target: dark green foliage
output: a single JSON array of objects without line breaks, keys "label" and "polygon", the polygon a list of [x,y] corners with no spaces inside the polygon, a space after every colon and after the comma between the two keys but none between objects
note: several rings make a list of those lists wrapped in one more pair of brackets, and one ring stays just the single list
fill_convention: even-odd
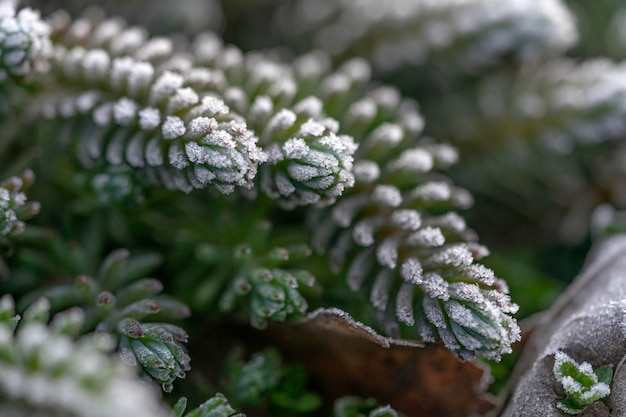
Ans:
[{"label": "dark green foliage", "polygon": [[231,401],[242,409],[264,408],[270,411],[275,416],[290,415],[291,412],[305,415],[312,412],[321,406],[321,398],[313,392],[307,390],[306,381],[306,373],[303,367],[291,364],[283,364],[281,358],[276,350],[269,348],[263,351],[255,353],[247,362],[242,361],[241,352],[234,351],[228,359],[225,368],[225,391]]},{"label": "dark green foliage", "polygon": [[[189,315],[189,310],[185,305],[168,296],[159,294],[163,289],[161,282],[152,278],[143,278],[144,274],[153,269],[160,263],[159,257],[153,254],[131,257],[128,251],[122,249],[111,252],[96,269],[90,271],[88,254],[78,246],[69,245],[55,238],[47,248],[59,258],[48,258],[45,253],[31,252],[31,261],[38,262],[44,270],[37,273],[49,274],[48,280],[59,271],[59,266],[66,271],[57,284],[33,291],[23,299],[22,305],[39,296],[47,297],[55,311],[71,307],[80,307],[84,310],[85,322],[82,331],[106,332],[117,337],[120,354],[128,362],[135,365],[139,364],[147,375],[161,383],[165,391],[170,391],[175,378],[183,378],[190,367],[190,359],[183,346],[188,337],[182,328],[159,320],[179,320]],[[16,274],[29,272],[17,270]]]}]

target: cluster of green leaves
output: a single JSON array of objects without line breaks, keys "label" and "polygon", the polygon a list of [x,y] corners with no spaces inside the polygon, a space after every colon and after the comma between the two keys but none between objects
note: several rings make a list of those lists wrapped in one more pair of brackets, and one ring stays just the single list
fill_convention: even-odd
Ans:
[{"label": "cluster of green leaves", "polygon": [[553,371],[556,378],[562,385],[567,397],[556,405],[558,408],[568,414],[574,415],[582,412],[586,407],[603,398],[607,397],[610,393],[610,386],[613,373],[613,366],[609,365],[601,367],[595,370],[589,363],[585,362],[579,364],[561,350],[555,353],[555,361]]}]

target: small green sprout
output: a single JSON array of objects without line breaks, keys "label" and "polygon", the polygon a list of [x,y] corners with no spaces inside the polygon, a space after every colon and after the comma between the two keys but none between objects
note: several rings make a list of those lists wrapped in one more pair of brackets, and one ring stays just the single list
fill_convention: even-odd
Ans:
[{"label": "small green sprout", "polygon": [[555,355],[555,362],[553,371],[557,379],[562,385],[567,395],[566,399],[558,403],[557,407],[564,412],[568,414],[575,415],[581,413],[586,407],[610,394],[610,384],[613,374],[613,366],[609,365],[599,368],[594,371],[592,367],[588,362],[578,363],[562,351],[557,351]]}]

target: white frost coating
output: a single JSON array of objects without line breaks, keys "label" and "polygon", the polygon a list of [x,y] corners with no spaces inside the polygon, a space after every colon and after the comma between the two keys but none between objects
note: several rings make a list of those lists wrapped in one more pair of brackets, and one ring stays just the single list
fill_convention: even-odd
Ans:
[{"label": "white frost coating", "polygon": [[[454,336],[463,348],[469,351],[475,351],[484,348],[484,343],[473,336],[464,328],[457,325],[453,325],[451,329]],[[462,356],[466,356],[463,353]]]},{"label": "white frost coating", "polygon": [[459,159],[459,154],[457,149],[449,145],[445,144],[430,144],[425,147],[431,154],[435,161],[437,166],[443,168],[447,168],[457,163]]},{"label": "white frost coating", "polygon": [[402,195],[400,191],[397,187],[390,185],[377,185],[372,192],[371,198],[373,202],[377,203],[385,207],[398,207],[402,202]]},{"label": "white frost coating", "polygon": [[[236,149],[238,144],[230,133],[224,130],[216,129],[207,135],[201,139],[201,143],[205,145],[215,146],[232,149]],[[216,128],[219,126],[216,123]]]},{"label": "white frost coating", "polygon": [[82,72],[87,79],[92,82],[99,80],[104,80],[110,69],[111,61],[109,54],[103,50],[95,49],[86,52],[82,61]]},{"label": "white frost coating", "polygon": [[267,156],[267,163],[273,165],[277,164],[284,160],[284,155],[280,148],[280,146],[276,143],[271,143],[265,148],[265,152]]},{"label": "white frost coating", "polygon": [[205,167],[201,166],[195,166],[194,169],[194,173],[196,177],[196,178],[200,183],[205,185],[212,182],[215,178],[216,177],[214,173]]},{"label": "white frost coating", "polygon": [[362,195],[355,195],[344,198],[337,202],[332,208],[331,215],[335,223],[341,227],[346,228],[351,224],[359,210],[364,207],[367,202],[367,197]]},{"label": "white frost coating", "polygon": [[115,91],[122,91],[126,85],[129,75],[132,71],[134,66],[137,62],[129,57],[122,57],[113,59],[109,77],[109,83]]},{"label": "white frost coating", "polygon": [[476,242],[471,242],[471,241],[466,243],[467,247],[471,253],[475,260],[476,259],[481,259],[487,256],[489,256],[490,252],[488,248],[487,247]]},{"label": "white frost coating", "polygon": [[407,209],[400,209],[392,211],[394,212],[391,215],[391,223],[396,226],[405,231],[414,231],[418,229],[421,225],[421,217],[420,213],[415,210]]},{"label": "white frost coating", "polygon": [[299,136],[310,137],[308,136],[315,137],[320,137],[324,134],[326,130],[325,126],[321,123],[313,119],[310,119],[301,125],[299,130],[297,134]]},{"label": "white frost coating", "polygon": [[447,300],[450,298],[449,289],[449,283],[442,277],[438,274],[431,272],[424,274],[423,281],[421,285],[422,288],[430,297],[443,300]]},{"label": "white frost coating", "polygon": [[423,269],[421,264],[419,260],[415,258],[408,258],[401,264],[400,274],[403,279],[408,283],[418,285],[423,282]]},{"label": "white frost coating", "polygon": [[[313,166],[298,164],[292,162],[288,164],[287,171],[290,177],[299,182],[307,182],[315,178],[320,176],[319,169]],[[330,177],[331,183],[334,182],[334,178]]]},{"label": "white frost coating", "polygon": [[[124,30],[125,26],[125,21],[120,18],[108,18],[97,25],[93,30],[91,35],[93,40],[94,44],[100,46],[110,41],[122,31]],[[81,19],[77,19],[72,26],[73,26]],[[85,35],[89,34],[85,31]]]},{"label": "white frost coating", "polygon": [[110,103],[104,103],[96,108],[92,114],[92,118],[96,126],[103,127],[108,127],[110,124],[112,118],[112,114],[113,110],[112,109],[113,105]]},{"label": "white frost coating", "polygon": [[146,147],[145,153],[146,161],[149,166],[159,166],[163,165],[164,161],[163,155],[160,144],[161,142],[158,137],[153,137],[155,138],[150,139]]},{"label": "white frost coating", "polygon": [[439,227],[426,226],[419,230],[409,235],[406,240],[406,243],[411,246],[431,247],[435,247],[442,246],[445,242],[445,238]]},{"label": "white frost coating", "polygon": [[390,286],[392,282],[393,275],[393,271],[386,269],[382,269],[376,276],[370,294],[370,301],[374,307],[380,310],[385,310],[389,299],[389,294]]},{"label": "white frost coating", "polygon": [[[0,345],[5,349],[10,348],[15,357],[14,361],[0,361],[0,373],[4,376],[0,382],[0,394],[3,398],[0,410],[3,415],[15,405],[24,410],[45,410],[44,414],[101,417],[111,417],[125,415],[131,415],[139,417],[165,417],[170,414],[160,403],[155,393],[138,379],[130,368],[108,355],[113,345],[110,340],[102,337],[85,338],[74,341],[67,337],[53,333],[46,327],[38,323],[23,323],[14,335],[6,324],[0,324]],[[30,368],[32,363],[37,363],[36,369]]]},{"label": "white frost coating", "polygon": [[[578,363],[561,350],[558,350],[555,354],[555,359],[553,371],[556,378],[562,385],[567,394],[579,399],[579,403],[583,407],[609,395],[611,391],[609,386],[603,382],[599,382],[598,378],[591,365],[587,362]],[[581,373],[592,382],[591,386],[584,385],[565,372],[571,366],[575,367],[577,372]],[[562,404],[558,404],[559,408],[563,409]]]},{"label": "white frost coating", "polygon": [[370,121],[376,116],[378,112],[378,108],[375,102],[371,98],[367,97],[351,104],[347,112],[346,119],[353,123],[356,121]]},{"label": "white frost coating", "polygon": [[494,272],[490,269],[480,264],[473,264],[464,268],[463,270],[468,278],[484,284],[490,286],[494,285],[496,278]]},{"label": "white frost coating", "polygon": [[319,168],[328,169],[335,171],[340,167],[340,162],[335,156],[330,153],[321,151],[319,150],[311,149],[308,153],[303,156],[302,161],[305,163],[315,166]]},{"label": "white frost coating", "polygon": [[324,96],[339,95],[343,94],[349,91],[352,86],[352,83],[349,77],[343,74],[339,74],[335,73],[330,75],[323,80],[321,87],[321,91]]},{"label": "white frost coating", "polygon": [[294,105],[293,110],[297,115],[299,115],[311,118],[318,118],[322,116],[323,112],[323,103],[318,97],[310,96],[303,99],[299,102]]},{"label": "white frost coating", "polygon": [[137,116],[138,104],[134,101],[125,97],[123,97],[116,102],[113,106],[113,117],[115,122],[123,126],[127,126],[133,122]]},{"label": "white frost coating", "polygon": [[411,199],[418,199],[424,201],[431,202],[446,201],[450,200],[452,194],[452,190],[449,184],[444,182],[429,182],[415,188],[408,194]]},{"label": "white frost coating", "polygon": [[430,217],[424,220],[425,225],[437,227],[455,232],[460,234],[460,233],[464,232],[467,228],[465,220],[459,215],[453,212],[449,212],[441,216],[436,216]]},{"label": "white frost coating", "polygon": [[416,326],[418,330],[419,335],[421,339],[426,342],[436,342],[435,334],[433,330],[433,326],[426,319],[423,314],[416,314]]},{"label": "white frost coating", "polygon": [[373,98],[378,105],[388,110],[395,110],[400,104],[402,100],[402,96],[399,90],[393,86],[385,85],[376,88],[370,92],[369,96]]},{"label": "white frost coating", "polygon": [[147,38],[147,33],[143,28],[131,27],[123,31],[113,38],[111,40],[109,48],[110,48],[112,54],[116,56],[132,54],[133,53],[144,44]]},{"label": "white frost coating", "polygon": [[336,136],[334,132],[329,132],[327,135],[320,138],[317,143],[335,153],[340,154],[343,158],[343,163],[347,168],[351,168],[352,164],[352,159],[351,155],[357,150],[357,146],[354,140],[351,136],[344,135]]},{"label": "white frost coating", "polygon": [[255,98],[248,112],[248,116],[251,121],[261,121],[269,117],[274,111],[274,105],[272,99],[266,95],[262,95]]},{"label": "white frost coating", "polygon": [[207,164],[219,169],[229,169],[233,167],[233,163],[231,159],[229,159],[227,155],[218,151],[208,148],[204,148],[207,155]]},{"label": "white frost coating", "polygon": [[434,164],[432,155],[423,149],[416,148],[406,150],[397,158],[393,160],[389,163],[389,169],[393,171],[397,170],[406,171],[414,173],[421,173],[428,172],[433,168]]},{"label": "white frost coating", "polygon": [[135,134],[129,141],[126,147],[125,152],[125,158],[129,165],[133,167],[139,168],[144,166],[145,162],[143,157],[144,145],[144,139],[143,135],[139,134]]},{"label": "white frost coating", "polygon": [[189,161],[183,149],[178,143],[173,143],[169,148],[168,153],[169,163],[175,168],[180,170],[185,168],[189,165]]},{"label": "white frost coating", "polygon": [[16,4],[11,1],[4,1],[0,6],[0,80],[6,78],[8,73],[18,76],[25,76],[34,72],[46,72],[49,66],[47,60],[52,54],[53,48],[49,37],[51,29],[48,24],[42,21],[38,12],[30,8],[23,8],[16,13]]},{"label": "white frost coating", "polygon": [[283,151],[285,158],[290,159],[303,159],[311,151],[304,139],[298,138],[291,138],[286,141],[283,146]]},{"label": "white frost coating", "polygon": [[319,202],[321,198],[319,194],[312,192],[307,191],[303,191],[299,193],[300,199],[300,200],[303,205],[311,205],[315,204]]},{"label": "white frost coating", "polygon": [[143,109],[139,111],[139,124],[142,130],[149,131],[156,129],[160,125],[161,121],[161,115],[159,110],[155,108],[149,107]]},{"label": "white frost coating", "polygon": [[174,46],[172,40],[168,38],[162,37],[151,39],[147,42],[137,51],[135,55],[136,59],[143,61],[151,61],[168,56],[173,52]]},{"label": "white frost coating", "polygon": [[162,134],[164,139],[171,140],[182,136],[186,133],[186,128],[183,120],[176,116],[167,116],[167,117],[161,128]]},{"label": "white frost coating", "polygon": [[360,246],[366,247],[370,246],[375,243],[374,232],[374,225],[371,220],[366,219],[357,223],[353,229],[352,233],[355,242]]},{"label": "white frost coating", "polygon": [[368,274],[373,263],[372,250],[361,250],[353,260],[347,272],[346,279],[349,288],[354,291],[358,290],[363,284]]},{"label": "white frost coating", "polygon": [[414,310],[413,306],[415,293],[415,286],[409,283],[403,282],[396,296],[396,315],[399,321],[407,325],[412,326],[415,324]]},{"label": "white frost coating", "polygon": [[489,308],[483,312],[493,318],[497,318],[501,311],[495,309],[495,305],[489,306],[481,290],[477,284],[471,284],[458,282],[456,283],[452,283],[449,287],[450,296],[455,299],[477,304]]},{"label": "white frost coating", "polygon": [[210,96],[206,96],[202,98],[202,99],[200,104],[190,109],[186,116],[189,118],[194,118],[202,116],[208,116],[213,117],[220,116],[228,114],[230,110],[228,106],[220,99],[215,97]]},{"label": "white frost coating", "polygon": [[437,329],[440,338],[444,344],[445,347],[450,350],[455,352],[464,359],[472,359],[473,355],[466,351],[462,352],[459,352],[460,346],[454,334],[448,327],[443,327]]},{"label": "white frost coating", "polygon": [[112,165],[120,165],[123,161],[125,143],[126,135],[122,132],[117,132],[109,141],[107,148],[106,146],[105,158],[108,163]]},{"label": "white frost coating", "polygon": [[444,314],[441,308],[440,302],[438,300],[428,297],[422,297],[422,304],[423,310],[429,322],[439,329],[447,327]]},{"label": "white frost coating", "polygon": [[465,209],[469,208],[473,205],[474,201],[473,197],[470,192],[464,189],[457,187],[453,187],[452,190],[451,201],[454,206]]},{"label": "white frost coating", "polygon": [[377,180],[380,176],[380,169],[379,165],[375,162],[368,160],[360,160],[355,162],[353,168],[353,173],[355,177],[355,182],[360,183],[368,184]]},{"label": "white frost coating", "polygon": [[475,317],[473,312],[456,301],[452,300],[445,303],[444,306],[447,313],[451,320],[464,327],[469,329],[473,329],[478,328],[480,324]]},{"label": "white frost coating", "polygon": [[387,147],[392,147],[398,145],[404,138],[404,133],[401,127],[395,124],[386,123],[379,126],[370,134],[366,140],[368,142],[370,142],[370,146],[381,144]]},{"label": "white frost coating", "polygon": [[273,132],[286,130],[292,127],[295,123],[297,119],[296,115],[293,111],[286,109],[282,109],[271,118],[267,125],[265,130],[266,134],[271,135]]},{"label": "white frost coating", "polygon": [[192,89],[188,87],[177,89],[174,93],[168,100],[166,110],[166,114],[173,114],[193,106],[198,103],[200,99],[197,93]]},{"label": "white frost coating", "polygon": [[465,244],[456,244],[445,247],[434,254],[428,259],[427,263],[429,266],[442,266],[447,265],[457,267],[471,265],[474,260],[474,257]]},{"label": "white frost coating", "polygon": [[396,268],[398,258],[399,242],[398,238],[394,237],[387,237],[380,243],[376,249],[376,256],[378,261],[380,265],[386,268],[392,269]]},{"label": "white frost coating", "polygon": [[204,117],[196,117],[188,123],[186,136],[195,139],[208,134],[218,128],[218,122],[214,118]]},{"label": "white frost coating", "polygon": [[175,73],[168,71],[164,71],[157,79],[152,86],[150,93],[149,100],[150,106],[155,106],[175,93],[178,89],[182,87],[184,81],[183,77]]},{"label": "white frost coating", "polygon": [[288,196],[295,192],[296,192],[296,188],[292,183],[287,176],[285,176],[282,172],[278,172],[275,177],[275,182],[279,193],[284,196]]},{"label": "white frost coating", "polygon": [[197,164],[203,164],[207,162],[208,156],[203,147],[194,142],[186,142],[185,145],[185,152],[190,162]]},{"label": "white frost coating", "polygon": [[93,110],[93,109],[100,99],[100,94],[96,91],[86,91],[78,96],[75,101],[76,109],[80,114],[85,114]]},{"label": "white frost coating", "polygon": [[130,97],[137,97],[142,92],[147,90],[152,82],[155,71],[154,67],[150,64],[145,62],[137,62],[131,69],[130,73],[128,74],[127,87],[127,92]]}]

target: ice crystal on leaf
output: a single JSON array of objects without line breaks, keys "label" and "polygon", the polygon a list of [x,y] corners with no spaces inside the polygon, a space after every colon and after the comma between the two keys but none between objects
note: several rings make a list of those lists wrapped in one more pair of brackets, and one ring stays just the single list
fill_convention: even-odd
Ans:
[{"label": "ice crystal on leaf", "polygon": [[610,386],[613,373],[612,365],[607,366],[594,370],[591,364],[587,362],[578,363],[563,351],[557,351],[555,354],[555,360],[553,370],[555,377],[562,385],[567,397],[556,405],[558,408],[568,414],[574,415],[580,413],[589,405],[609,395],[611,391]]}]

